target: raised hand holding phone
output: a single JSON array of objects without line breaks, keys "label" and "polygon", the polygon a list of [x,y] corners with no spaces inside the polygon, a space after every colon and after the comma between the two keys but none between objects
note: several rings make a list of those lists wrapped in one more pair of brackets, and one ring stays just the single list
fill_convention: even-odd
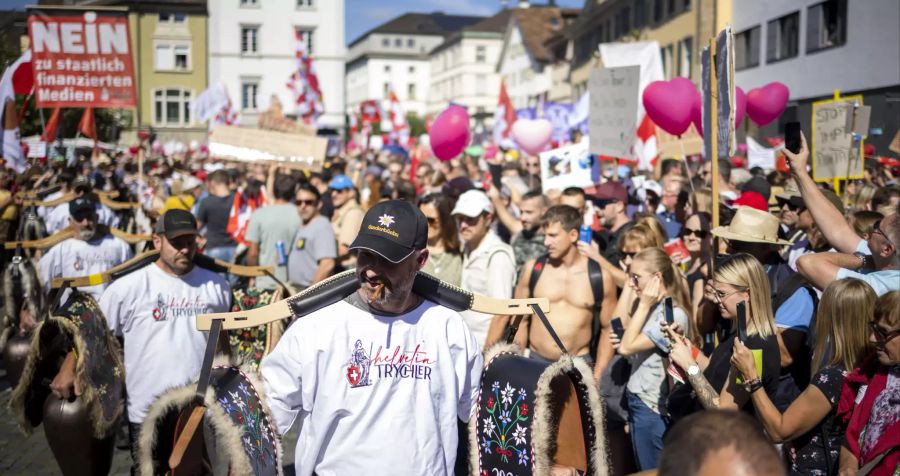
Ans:
[{"label": "raised hand holding phone", "polygon": [[737,304],[737,312],[738,338],[742,343],[746,343],[748,339],[747,331],[746,314],[746,301],[742,301]]}]

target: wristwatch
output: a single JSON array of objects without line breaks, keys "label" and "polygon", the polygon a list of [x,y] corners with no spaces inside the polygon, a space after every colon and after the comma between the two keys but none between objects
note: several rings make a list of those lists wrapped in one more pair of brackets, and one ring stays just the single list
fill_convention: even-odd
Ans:
[{"label": "wristwatch", "polygon": [[700,368],[697,364],[693,364],[688,367],[687,372],[689,376],[695,376],[699,374],[700,372]]},{"label": "wristwatch", "polygon": [[860,264],[857,269],[864,269],[871,268],[871,259],[872,259],[871,255],[863,253],[857,251],[852,254],[860,259]]}]

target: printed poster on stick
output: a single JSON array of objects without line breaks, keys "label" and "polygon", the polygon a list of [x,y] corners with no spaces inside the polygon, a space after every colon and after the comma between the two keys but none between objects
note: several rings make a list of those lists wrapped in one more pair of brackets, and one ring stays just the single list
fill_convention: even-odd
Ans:
[{"label": "printed poster on stick", "polygon": [[860,179],[863,175],[862,141],[855,143],[852,138],[853,122],[847,118],[853,111],[855,102],[862,105],[862,95],[843,97],[837,100],[826,100],[814,102],[812,108],[812,127],[813,131],[810,144],[814,181],[828,181],[837,178]]},{"label": "printed poster on stick", "polygon": [[36,103],[38,107],[47,108],[59,107],[130,108],[136,106],[136,98],[133,65],[127,13],[124,9],[77,10],[68,8],[57,10],[29,10],[28,26],[33,58],[32,62],[34,75]]},{"label": "printed poster on stick", "polygon": [[541,181],[543,191],[564,189],[568,187],[588,187],[594,185],[593,163],[588,147],[588,138],[583,138],[581,142],[540,153]]},{"label": "printed poster on stick", "polygon": [[589,80],[590,101],[589,124],[590,152],[594,154],[630,159],[633,155],[631,151],[636,136],[636,122],[640,81],[640,66],[626,66],[625,67],[591,69]]}]

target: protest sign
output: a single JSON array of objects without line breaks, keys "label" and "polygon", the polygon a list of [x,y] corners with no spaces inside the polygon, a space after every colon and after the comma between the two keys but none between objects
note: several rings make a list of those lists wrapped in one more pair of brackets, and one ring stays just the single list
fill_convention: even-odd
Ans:
[{"label": "protest sign", "polygon": [[640,66],[624,66],[622,67],[593,69],[590,73],[588,87],[590,94],[589,133],[590,139],[590,152],[595,154],[626,158],[632,158],[632,148],[635,139],[640,80]]},{"label": "protest sign", "polygon": [[552,138],[559,143],[569,140],[569,118],[573,109],[572,103],[550,102],[544,103],[543,114],[543,118],[549,121],[553,127],[553,131]]},{"label": "protest sign", "polygon": [[900,154],[900,130],[898,130],[895,134],[895,135],[888,147],[889,149],[890,150],[898,154]]},{"label": "protest sign", "polygon": [[[736,136],[734,131],[735,115],[734,55],[733,46],[733,30],[728,26],[715,37],[715,54],[710,54],[710,47],[704,48],[701,53],[701,87],[703,95],[702,114],[703,129],[709,138],[704,141],[704,155],[708,161],[713,154],[711,138],[715,137],[718,158],[728,158],[734,154],[736,149]],[[715,68],[716,90],[717,101],[712,101],[713,93],[711,68]],[[712,124],[713,118],[712,107],[716,106],[716,124]],[[710,133],[713,127],[717,128],[714,135]]]},{"label": "protest sign", "polygon": [[848,121],[848,115],[853,115],[854,101],[862,106],[862,95],[847,96],[837,100],[832,99],[814,102],[812,108],[812,116],[811,153],[813,173],[813,178],[817,181],[826,181],[838,178],[861,178],[863,174],[862,144],[855,145],[852,136],[853,121]]},{"label": "protest sign", "polygon": [[36,105],[43,108],[64,107],[123,108],[136,106],[136,98],[133,65],[127,13],[125,9],[102,8],[85,10],[69,8],[57,10],[30,10],[28,20],[29,37],[32,47]]},{"label": "protest sign", "polygon": [[774,148],[768,148],[762,145],[749,136],[746,137],[747,150],[748,168],[760,167],[766,170],[771,170],[776,168],[776,152]]},{"label": "protest sign", "polygon": [[587,187],[593,185],[592,170],[593,163],[588,148],[588,141],[585,137],[581,142],[540,153],[541,181],[543,191],[564,189],[568,187]]},{"label": "protest sign", "polygon": [[320,137],[281,132],[224,125],[218,125],[212,131],[209,140],[209,155],[225,159],[248,162],[275,162],[289,167],[312,170],[320,170],[325,157],[327,140]]}]

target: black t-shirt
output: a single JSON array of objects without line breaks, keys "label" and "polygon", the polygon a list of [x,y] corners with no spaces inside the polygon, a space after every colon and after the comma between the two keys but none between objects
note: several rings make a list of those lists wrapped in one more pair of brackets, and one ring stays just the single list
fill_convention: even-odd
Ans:
[{"label": "black t-shirt", "polygon": [[207,227],[206,235],[207,241],[206,248],[213,248],[225,246],[236,246],[236,243],[227,231],[228,220],[231,212],[234,198],[234,192],[227,196],[221,197],[210,195],[201,200],[198,206],[197,219]]},{"label": "black t-shirt", "polygon": [[604,257],[612,264],[618,266],[622,257],[619,251],[619,240],[624,233],[634,225],[630,222],[622,226],[617,230],[613,232],[608,232],[607,239],[607,245],[603,253]]},{"label": "black t-shirt", "polygon": [[[773,334],[767,338],[763,338],[757,335],[748,337],[744,345],[751,349],[762,349],[762,361],[761,378],[764,390],[770,398],[774,396],[777,390],[780,371],[780,352],[776,335]],[[733,353],[734,340],[736,331],[726,336],[715,349],[710,357],[708,365],[704,371],[704,375],[716,392],[720,393],[726,382],[731,366],[730,360]],[[752,403],[749,398],[742,409],[752,412]],[[739,372],[732,373],[732,378],[739,376]]]},{"label": "black t-shirt", "polygon": [[811,379],[810,384],[818,388],[831,404],[831,410],[823,420],[807,433],[790,442],[790,446],[794,451],[789,452],[791,467],[791,474],[837,474],[840,447],[843,441],[847,426],[836,413],[837,406],[840,399],[841,390],[847,373],[841,364],[821,368],[816,375]]}]

